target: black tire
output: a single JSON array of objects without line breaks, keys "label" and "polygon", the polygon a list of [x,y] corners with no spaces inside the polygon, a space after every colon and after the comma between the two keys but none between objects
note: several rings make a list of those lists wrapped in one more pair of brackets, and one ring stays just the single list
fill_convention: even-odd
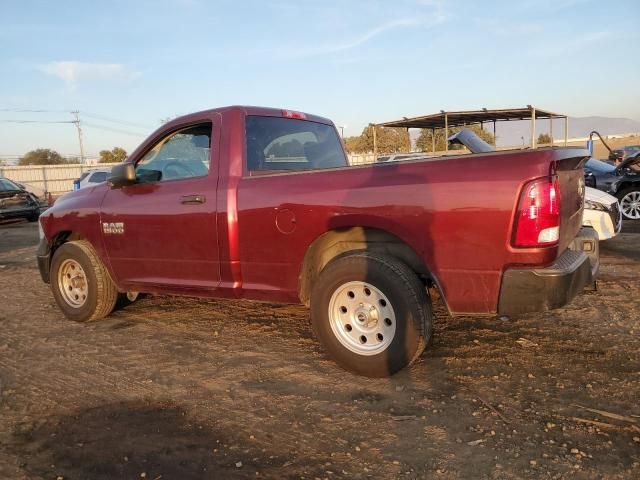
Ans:
[{"label": "black tire", "polygon": [[640,192],[640,186],[631,186],[633,187],[628,187],[621,190],[617,192],[616,197],[618,198],[623,219],[632,220],[637,220],[637,218],[629,217],[625,212],[623,208],[622,201],[624,197],[630,193],[635,192]]},{"label": "black tire", "polygon": [[[335,361],[346,370],[369,377],[384,377],[392,375],[412,363],[421,355],[431,338],[432,326],[432,316],[431,303],[425,287],[416,275],[408,266],[392,257],[363,251],[342,256],[330,262],[323,270],[313,288],[310,301],[312,326],[315,334],[321,343]],[[387,348],[379,353],[367,355],[356,353],[345,346],[332,329],[329,311],[332,294],[348,282],[366,282],[380,291],[390,302],[395,315],[395,334]]]},{"label": "black tire", "polygon": [[[82,240],[64,243],[54,253],[51,265],[50,284],[56,302],[66,317],[74,321],[85,322],[101,319],[109,315],[113,310],[118,297],[117,289],[104,265],[89,242]],[[72,306],[65,299],[60,289],[59,273],[64,261],[69,259],[74,260],[82,267],[86,277],[87,291],[86,301],[80,306]]]},{"label": "black tire", "polygon": [[30,222],[34,222],[38,221],[39,217],[39,213],[35,213],[33,214],[32,214],[26,219]]}]

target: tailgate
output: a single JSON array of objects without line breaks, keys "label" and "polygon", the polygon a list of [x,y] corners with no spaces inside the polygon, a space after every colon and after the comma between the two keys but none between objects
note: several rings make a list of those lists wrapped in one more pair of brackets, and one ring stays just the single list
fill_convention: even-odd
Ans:
[{"label": "tailgate", "polygon": [[560,219],[559,250],[560,254],[570,245],[582,226],[582,219],[585,189],[583,166],[589,156],[589,152],[585,150],[571,149],[559,149],[554,151],[554,161],[551,166],[558,178],[560,193]]}]

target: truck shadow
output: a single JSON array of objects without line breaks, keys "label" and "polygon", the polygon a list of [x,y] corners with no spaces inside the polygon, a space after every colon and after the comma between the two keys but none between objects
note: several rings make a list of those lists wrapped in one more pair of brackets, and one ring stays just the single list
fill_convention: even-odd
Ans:
[{"label": "truck shadow", "polygon": [[[83,409],[72,414],[54,417],[19,425],[14,431],[8,451],[17,457],[21,473],[28,478],[103,479],[126,478],[169,479],[242,478],[256,475],[256,471],[270,476],[269,471],[274,468],[281,468],[286,459],[268,453],[257,444],[241,444],[227,431],[199,424],[180,407],[169,403],[130,401]],[[314,465],[306,465],[313,470]]]}]

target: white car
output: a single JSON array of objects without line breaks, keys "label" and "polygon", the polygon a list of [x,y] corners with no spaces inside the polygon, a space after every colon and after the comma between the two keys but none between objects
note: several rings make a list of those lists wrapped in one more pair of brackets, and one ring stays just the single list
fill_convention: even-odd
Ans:
[{"label": "white car", "polygon": [[609,239],[615,236],[620,232],[622,225],[622,218],[617,198],[602,191],[590,187],[586,187],[585,198],[585,202],[583,214],[583,226],[592,227],[597,233],[600,241]]},{"label": "white car", "polygon": [[78,179],[74,180],[73,186],[73,190],[78,190],[82,188],[104,182],[106,181],[111,172],[111,168],[107,169],[95,169],[84,172],[81,175]]}]

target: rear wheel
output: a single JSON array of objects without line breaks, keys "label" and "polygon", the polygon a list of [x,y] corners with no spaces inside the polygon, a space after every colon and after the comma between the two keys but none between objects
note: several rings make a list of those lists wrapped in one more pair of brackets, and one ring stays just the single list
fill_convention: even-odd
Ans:
[{"label": "rear wheel", "polygon": [[335,259],[325,267],[313,289],[311,297],[311,315],[314,332],[324,347],[340,366],[352,372],[371,377],[382,377],[392,375],[417,359],[423,351],[431,336],[431,304],[423,284],[405,264],[392,257],[368,252],[359,252]]},{"label": "rear wheel", "polygon": [[72,320],[82,322],[100,319],[108,315],[113,311],[118,295],[117,290],[106,269],[89,242],[83,240],[68,242],[62,245],[55,251],[51,265],[51,287],[55,300],[66,317]]},{"label": "rear wheel", "polygon": [[625,218],[635,220],[640,219],[640,187],[633,187],[627,188],[619,192],[617,196],[620,201],[620,209]]}]

